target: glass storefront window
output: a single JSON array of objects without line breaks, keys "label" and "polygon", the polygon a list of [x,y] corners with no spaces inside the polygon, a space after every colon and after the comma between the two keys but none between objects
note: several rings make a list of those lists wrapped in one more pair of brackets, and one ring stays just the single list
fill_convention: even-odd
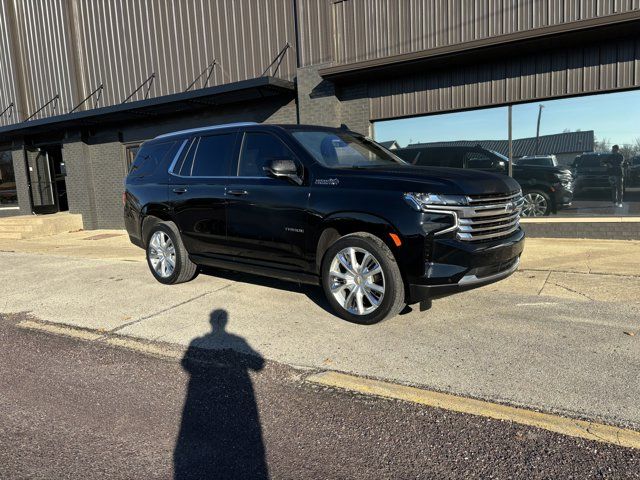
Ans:
[{"label": "glass storefront window", "polygon": [[[512,106],[513,149],[512,174],[520,184],[528,202],[527,216],[605,216],[640,215],[640,107],[640,90],[630,91],[527,103]],[[476,110],[377,122],[374,129],[377,141],[396,141],[400,147],[395,153],[414,164],[468,168],[507,174],[509,166],[508,107],[496,107]]]},{"label": "glass storefront window", "polygon": [[17,193],[11,151],[0,151],[0,209],[4,208],[17,206]]}]

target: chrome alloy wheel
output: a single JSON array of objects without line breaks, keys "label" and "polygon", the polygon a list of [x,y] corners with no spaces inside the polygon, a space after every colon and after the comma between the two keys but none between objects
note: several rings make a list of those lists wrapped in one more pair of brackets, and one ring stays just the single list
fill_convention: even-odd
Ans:
[{"label": "chrome alloy wheel", "polygon": [[531,217],[544,216],[548,208],[548,203],[545,197],[538,193],[535,192],[524,195],[524,202],[522,211],[522,215],[527,217]]},{"label": "chrome alloy wheel", "polygon": [[349,247],[338,252],[332,261],[329,272],[330,278],[330,290],[334,297],[341,306],[350,313],[356,315],[368,315],[379,307],[383,299],[385,291],[385,278],[379,261],[370,253],[362,248],[354,247]]},{"label": "chrome alloy wheel", "polygon": [[176,252],[175,247],[170,237],[165,232],[157,231],[152,236],[149,245],[149,259],[153,268],[158,275],[163,278],[168,278],[173,274],[176,262]]}]

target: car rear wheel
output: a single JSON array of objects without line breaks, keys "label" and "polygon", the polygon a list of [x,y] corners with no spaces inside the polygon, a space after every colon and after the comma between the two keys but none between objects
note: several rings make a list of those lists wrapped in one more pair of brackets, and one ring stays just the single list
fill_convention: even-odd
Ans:
[{"label": "car rear wheel", "polygon": [[397,315],[404,306],[404,286],[398,266],[390,249],[379,237],[366,233],[356,233],[342,237],[329,247],[322,262],[322,283],[328,301],[337,315],[351,322],[362,324],[373,324]]},{"label": "car rear wheel", "polygon": [[544,191],[533,190],[532,191],[526,192],[524,196],[524,203],[522,212],[522,216],[529,217],[533,217],[548,216],[551,212],[551,201],[549,196]]},{"label": "car rear wheel", "polygon": [[177,227],[172,222],[160,222],[153,226],[149,234],[146,250],[147,262],[151,272],[158,281],[165,284],[175,284],[189,281],[196,277],[198,273],[198,267],[189,259],[188,254],[183,244]]}]

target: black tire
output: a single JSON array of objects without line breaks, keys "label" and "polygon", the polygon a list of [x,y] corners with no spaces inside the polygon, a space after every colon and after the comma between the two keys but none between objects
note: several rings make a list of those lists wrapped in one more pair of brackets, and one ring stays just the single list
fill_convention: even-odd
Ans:
[{"label": "black tire", "polygon": [[[389,247],[380,238],[368,233],[360,232],[341,237],[327,249],[324,255],[321,267],[321,275],[323,288],[327,299],[333,310],[338,316],[348,321],[360,324],[371,325],[390,318],[398,314],[405,307],[404,283],[398,265]],[[338,302],[331,291],[331,285],[332,281],[330,273],[331,265],[336,255],[344,249],[354,247],[370,253],[381,267],[384,280],[384,292],[381,302],[370,314],[352,314]],[[373,305],[369,301],[369,306]]]},{"label": "black tire", "polygon": [[[164,284],[175,284],[187,282],[193,280],[198,274],[198,266],[190,260],[181,238],[180,234],[175,224],[171,222],[159,222],[150,229],[146,243],[146,253],[147,263],[152,274],[158,281]],[[151,240],[156,232],[162,232],[169,237],[175,248],[175,266],[172,273],[167,276],[160,275],[153,266],[150,253],[153,248],[151,244]]]},{"label": "black tire", "polygon": [[541,190],[529,190],[523,194],[526,200],[529,195],[533,196],[538,195],[544,199],[546,206],[544,213],[540,215],[529,215],[525,214],[527,203],[523,208],[523,216],[549,216],[553,209],[552,201],[549,195],[545,192]]}]

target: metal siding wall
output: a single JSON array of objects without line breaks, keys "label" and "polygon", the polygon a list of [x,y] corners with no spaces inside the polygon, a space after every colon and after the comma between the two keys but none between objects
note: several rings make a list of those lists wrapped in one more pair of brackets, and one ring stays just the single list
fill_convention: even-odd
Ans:
[{"label": "metal siding wall", "polygon": [[[9,6],[7,0],[0,0],[0,113],[5,110],[11,102],[18,104],[15,81],[16,81],[15,66],[15,61],[11,55],[11,51],[9,35]],[[16,105],[9,118],[9,111],[0,119],[0,126],[7,125],[16,121]]]},{"label": "metal siding wall", "polygon": [[[294,27],[290,0],[253,1],[249,0],[144,0],[77,0],[79,24],[78,31],[85,85],[89,92],[104,81],[105,85],[104,97],[107,104],[120,103],[153,72],[157,74],[150,96],[159,96],[183,91],[202,70],[214,59],[218,61],[209,85],[223,84],[260,76],[288,41],[295,49]],[[294,49],[288,51],[277,75],[289,79],[294,78],[296,66]],[[144,88],[133,98],[144,99]]]},{"label": "metal siding wall", "polygon": [[371,108],[371,119],[376,120],[529,101],[544,98],[566,96],[640,87],[640,39],[635,38],[608,42],[600,45],[588,45],[580,48],[564,49],[497,61],[487,65],[459,67],[442,71],[427,71],[402,78],[393,78],[370,82],[369,89]]},{"label": "metal siding wall", "polygon": [[[336,65],[351,63],[418,51],[554,25],[631,11],[640,9],[640,0],[346,0],[332,4],[333,21],[325,24],[335,28],[334,43]],[[303,64],[310,64],[320,50],[303,50]],[[315,19],[300,24],[303,31],[316,29]],[[314,0],[299,0],[304,4]]]},{"label": "metal siding wall", "polygon": [[[14,33],[19,43],[20,54],[22,58],[24,80],[26,84],[25,95],[26,103],[23,107],[22,118],[33,113],[58,93],[60,97],[54,113],[65,112],[77,100],[74,93],[71,68],[69,60],[70,39],[68,37],[69,26],[65,17],[66,0],[14,0],[17,29]],[[33,118],[40,118],[50,115],[54,104]],[[13,58],[14,65],[11,75],[15,76],[15,63],[21,59]],[[4,2],[5,9],[10,8],[11,2]],[[15,97],[16,84],[11,91]]]},{"label": "metal siding wall", "polygon": [[[12,101],[18,103],[16,63],[24,65],[25,84],[19,87],[25,91],[26,105],[22,107],[21,120],[59,93],[61,98],[55,114],[66,113],[103,82],[104,86],[100,106],[120,103],[153,72],[157,74],[149,96],[159,96],[183,91],[214,59],[218,60],[209,86],[239,81],[260,76],[288,41],[292,47],[286,54],[276,76],[292,80],[296,73],[295,37],[292,0],[0,0],[0,112]],[[17,24],[15,34],[20,47],[12,58],[9,46],[9,9],[13,9]],[[0,125],[18,122],[14,115],[13,119],[0,118]],[[39,118],[53,114],[49,107],[35,118]],[[132,100],[143,99],[145,92],[143,88]],[[82,108],[92,108],[90,101]]]}]

